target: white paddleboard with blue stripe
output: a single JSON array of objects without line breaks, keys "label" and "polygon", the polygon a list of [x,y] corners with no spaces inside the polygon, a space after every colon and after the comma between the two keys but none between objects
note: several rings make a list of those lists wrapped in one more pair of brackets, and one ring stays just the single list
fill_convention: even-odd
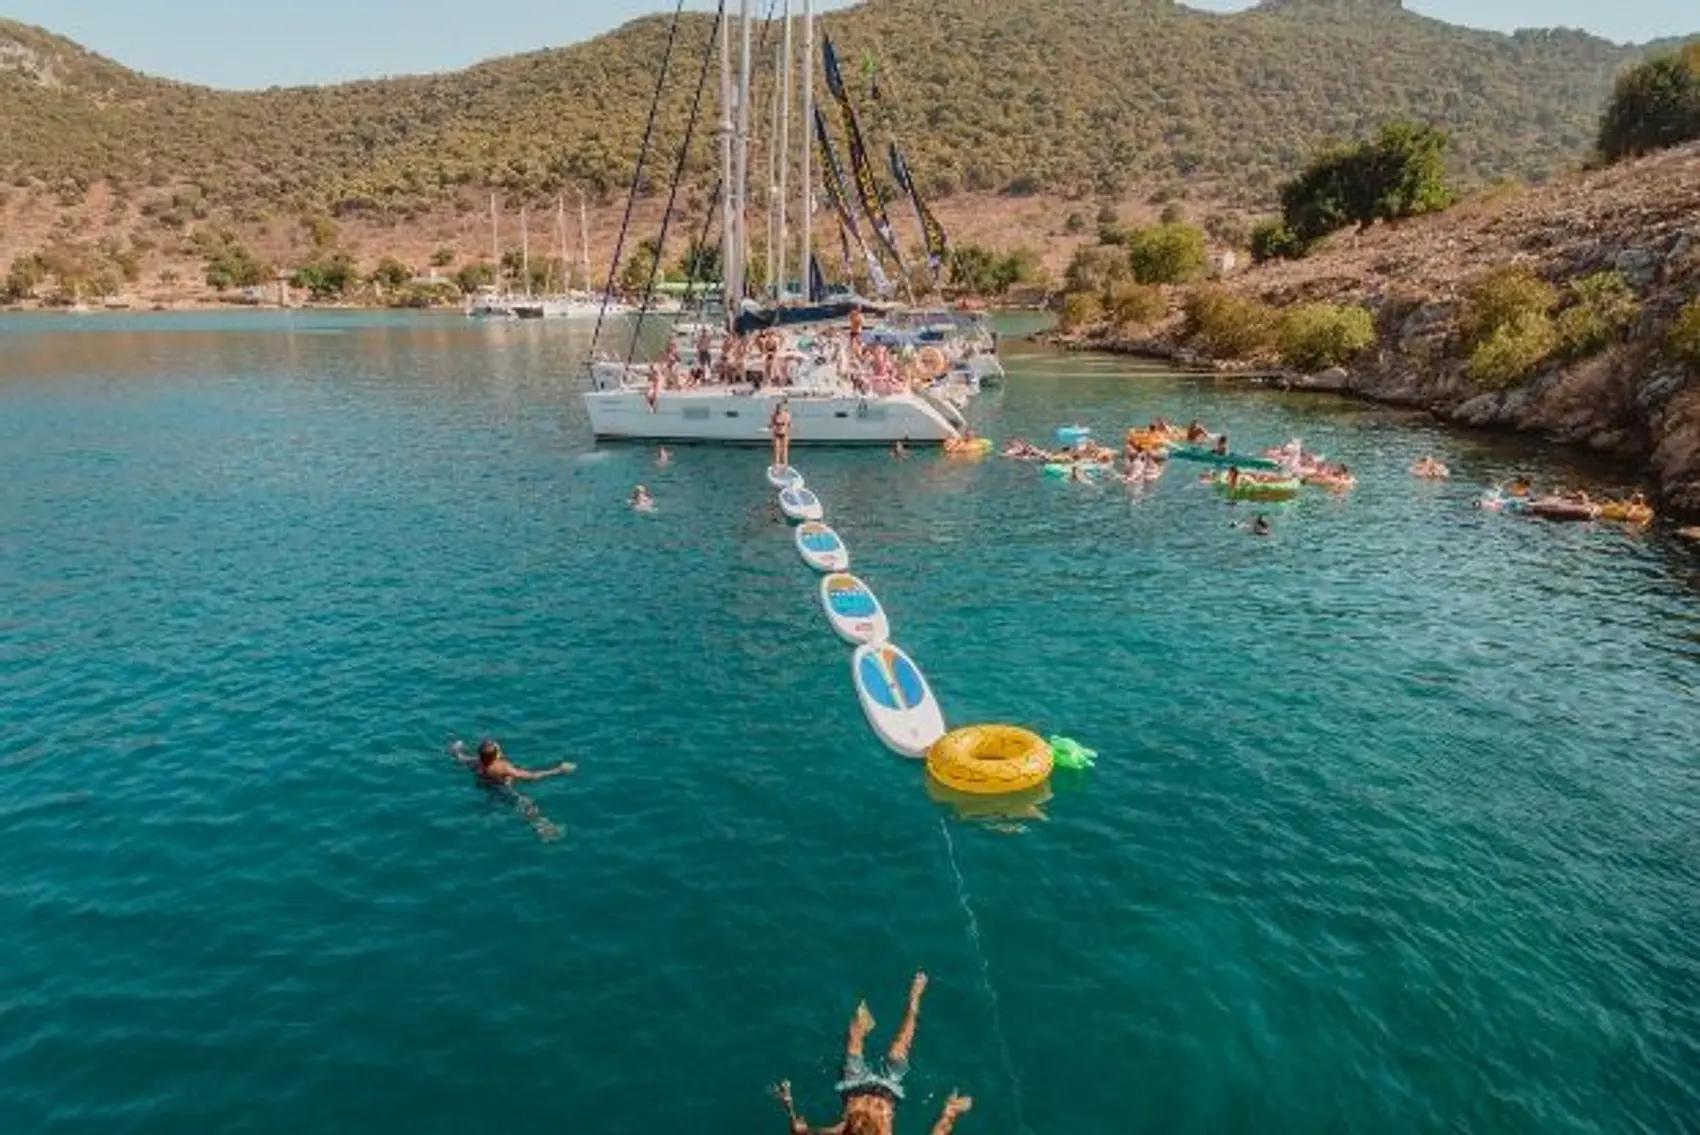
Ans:
[{"label": "white paddleboard with blue stripe", "polygon": [[836,633],[849,644],[858,645],[881,641],[889,637],[889,625],[883,608],[868,586],[856,577],[845,572],[834,572],[823,577],[820,584],[821,604]]},{"label": "white paddleboard with blue stripe", "polygon": [[924,676],[906,653],[890,642],[877,642],[857,647],[851,659],[852,675],[860,703],[872,729],[886,746],[900,755],[914,759],[924,758],[934,743],[944,736],[946,727],[941,711]]},{"label": "white paddleboard with blue stripe", "polygon": [[794,468],[788,465],[769,465],[766,470],[767,481],[776,488],[781,489],[793,487],[802,487],[805,483],[802,474]]},{"label": "white paddleboard with blue stripe", "polygon": [[820,521],[823,517],[824,511],[820,501],[812,491],[805,487],[798,485],[783,489],[779,495],[780,508],[788,518],[794,521]]},{"label": "white paddleboard with blue stripe", "polygon": [[820,572],[843,572],[848,570],[850,563],[849,551],[835,530],[820,521],[808,521],[794,528],[794,541],[800,555],[809,566]]}]

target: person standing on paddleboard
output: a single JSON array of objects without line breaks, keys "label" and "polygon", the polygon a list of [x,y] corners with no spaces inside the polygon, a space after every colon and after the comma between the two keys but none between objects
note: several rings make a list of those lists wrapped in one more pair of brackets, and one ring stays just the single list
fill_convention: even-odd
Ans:
[{"label": "person standing on paddleboard", "polygon": [[[927,983],[925,972],[916,974],[911,986],[907,1012],[898,1033],[890,1047],[883,1073],[871,1071],[864,1056],[864,1041],[876,1024],[864,1000],[858,1007],[849,1028],[842,1078],[836,1087],[843,1101],[843,1118],[828,1128],[811,1128],[796,1110],[789,1081],[780,1082],[773,1090],[776,1099],[786,1111],[792,1135],[893,1135],[896,1105],[904,1096],[902,1082],[909,1069],[909,1055],[915,1035],[921,998]],[[949,1135],[958,1117],[971,1109],[972,1099],[952,1091],[931,1135]]]},{"label": "person standing on paddleboard", "polygon": [[780,397],[770,418],[769,426],[773,441],[773,464],[782,468],[789,465],[789,444],[792,419],[787,400]]}]

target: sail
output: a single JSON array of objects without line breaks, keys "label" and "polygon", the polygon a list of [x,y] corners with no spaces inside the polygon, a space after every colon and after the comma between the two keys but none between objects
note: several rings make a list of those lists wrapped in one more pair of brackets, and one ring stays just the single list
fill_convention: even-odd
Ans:
[{"label": "sail", "polygon": [[828,90],[840,108],[848,141],[851,165],[864,212],[870,220],[883,246],[901,273],[903,262],[848,91],[845,86],[836,53],[830,37],[823,37],[823,62]]},{"label": "sail", "polygon": [[824,115],[817,105],[815,109],[815,135],[822,162],[822,183],[828,202],[837,215],[843,233],[859,247],[866,261],[877,291],[882,295],[889,294],[890,284],[876,256],[863,237],[854,212],[850,208],[843,184],[842,167],[826,126]]},{"label": "sail", "polygon": [[913,178],[903,154],[894,140],[890,145],[890,161],[894,179],[901,190],[908,194],[916,211],[923,234],[930,269],[936,274],[944,263],[948,243],[945,231],[926,204]]}]

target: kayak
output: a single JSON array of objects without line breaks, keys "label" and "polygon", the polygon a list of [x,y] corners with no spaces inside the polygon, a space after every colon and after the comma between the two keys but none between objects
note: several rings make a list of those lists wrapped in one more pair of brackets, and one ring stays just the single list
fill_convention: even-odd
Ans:
[{"label": "kayak", "polygon": [[867,585],[856,577],[845,572],[834,572],[823,577],[820,586],[821,604],[836,633],[847,642],[856,645],[882,641],[889,637],[889,625],[885,612]]},{"label": "kayak", "polygon": [[946,731],[942,713],[923,675],[904,651],[888,641],[858,646],[851,659],[852,676],[860,703],[873,731],[887,747],[900,755],[914,759],[923,759]]},{"label": "kayak", "polygon": [[778,496],[781,509],[787,517],[794,521],[820,521],[823,516],[823,509],[819,500],[813,492],[807,488],[799,485],[783,489]]},{"label": "kayak", "polygon": [[818,571],[827,572],[842,572],[848,570],[850,559],[847,548],[834,530],[822,522],[810,521],[797,526],[794,531],[794,541],[800,555],[808,565]]},{"label": "kayak", "polygon": [[1200,463],[1257,470],[1277,470],[1281,467],[1278,462],[1265,458],[1232,453],[1218,454],[1211,448],[1193,445],[1177,445],[1170,448],[1169,452],[1171,457]]}]

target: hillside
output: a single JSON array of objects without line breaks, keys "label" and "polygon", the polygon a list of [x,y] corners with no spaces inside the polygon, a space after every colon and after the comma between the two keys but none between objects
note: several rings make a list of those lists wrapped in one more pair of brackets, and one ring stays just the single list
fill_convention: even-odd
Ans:
[{"label": "hillside", "polygon": [[[1682,307],[1700,300],[1700,143],[1597,171],[1570,175],[1540,186],[1485,193],[1444,212],[1337,235],[1305,260],[1272,262],[1240,274],[1221,285],[1229,293],[1288,311],[1301,304],[1360,305],[1374,317],[1379,342],[1344,370],[1317,379],[1295,378],[1296,383],[1426,409],[1460,424],[1537,434],[1625,459],[1640,468],[1670,512],[1700,517],[1700,366],[1671,358],[1664,345]],[[1466,333],[1475,286],[1493,273],[1524,269],[1560,290],[1599,272],[1619,276],[1635,306],[1621,338],[1571,357],[1558,350],[1514,383],[1482,382],[1469,373]],[[1189,350],[1199,346],[1177,314],[1155,329],[1155,343],[1122,342],[1114,331],[1089,332],[1077,345],[1129,350],[1161,345]]]},{"label": "hillside", "polygon": [[[1204,179],[1254,204],[1323,137],[1358,135],[1395,116],[1436,120],[1453,132],[1458,175],[1465,183],[1549,174],[1582,158],[1613,76],[1638,53],[1574,31],[1526,32],[1510,36],[1464,29],[1408,13],[1394,0],[1268,0],[1258,9],[1227,16],[1196,12],[1165,0],[1001,0],[870,0],[825,21],[851,62],[877,51],[892,117],[934,193],[1011,190],[1115,195],[1130,184]],[[193,181],[212,202],[249,209],[322,208],[337,213],[412,213],[436,208],[472,186],[543,198],[582,186],[610,194],[626,184],[668,27],[657,16],[583,44],[488,62],[457,73],[259,92],[221,92],[145,77],[40,30],[0,20],[0,175],[7,184],[45,186],[69,201],[99,182],[144,199],[149,189]],[[697,15],[684,28],[662,121],[664,142],[682,138],[691,77],[712,21]],[[706,136],[695,168],[708,165]]]}]

